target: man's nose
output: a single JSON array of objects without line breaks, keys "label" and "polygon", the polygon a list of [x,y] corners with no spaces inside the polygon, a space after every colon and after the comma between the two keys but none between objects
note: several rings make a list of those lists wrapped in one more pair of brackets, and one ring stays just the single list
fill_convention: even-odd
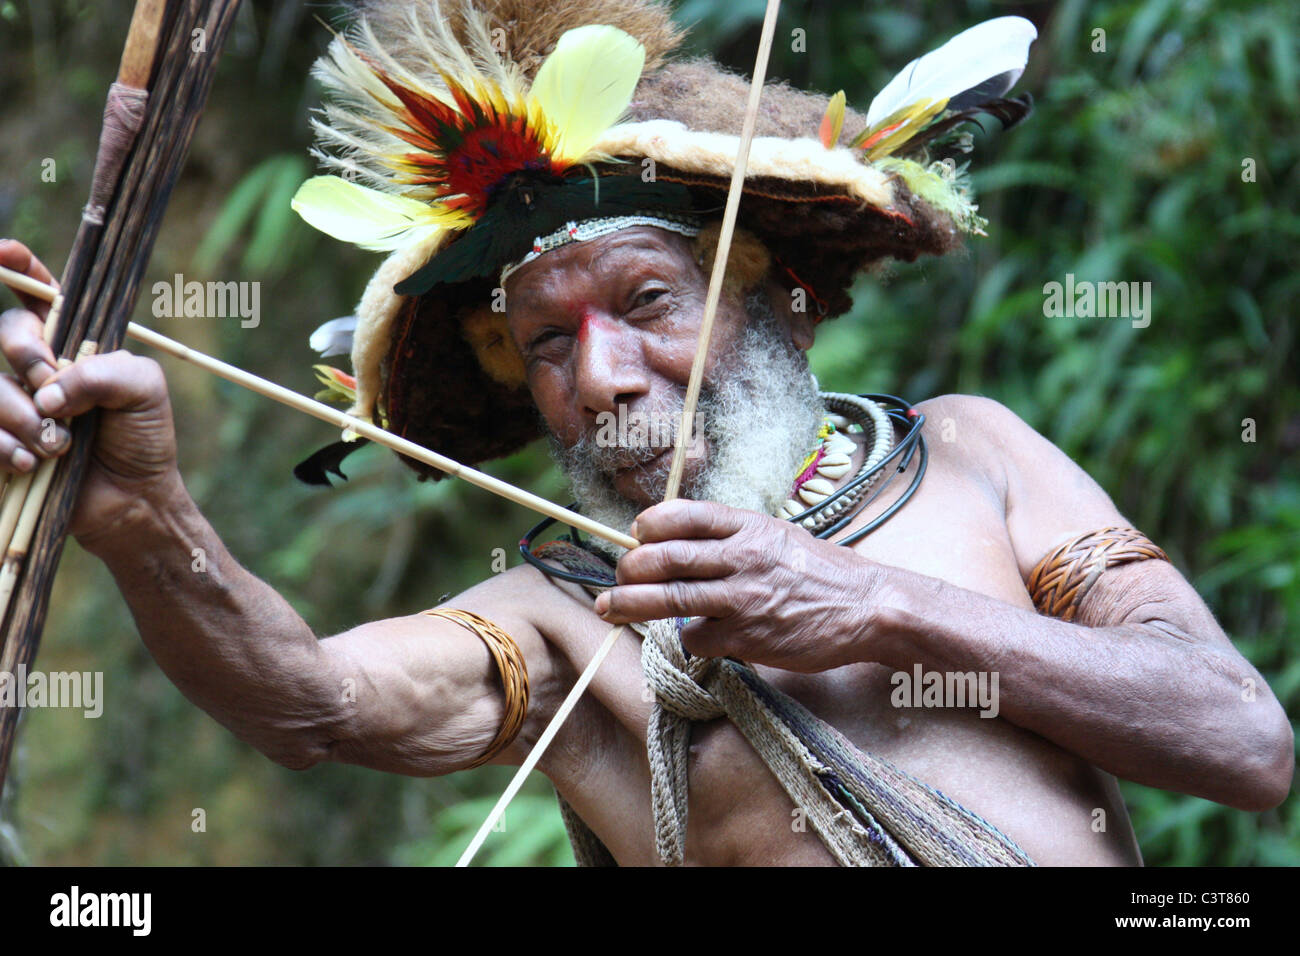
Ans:
[{"label": "man's nose", "polygon": [[586,313],[580,322],[575,353],[575,383],[576,397],[583,412],[592,416],[605,412],[617,413],[618,405],[629,405],[649,391],[649,381],[643,358],[640,339],[635,330],[608,316],[596,313]]}]

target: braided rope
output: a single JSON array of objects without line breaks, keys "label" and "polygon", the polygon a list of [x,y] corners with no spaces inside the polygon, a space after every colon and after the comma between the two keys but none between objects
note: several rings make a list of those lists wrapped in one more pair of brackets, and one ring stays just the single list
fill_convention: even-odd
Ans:
[{"label": "braided rope", "polygon": [[655,699],[647,735],[656,846],[661,860],[670,867],[683,865],[686,843],[690,733],[692,723],[726,716],[750,743],[835,860],[844,866],[1032,865],[1032,861],[1009,837],[947,796],[875,755],[862,751],[791,698],[762,681],[753,671],[735,661],[684,656],[676,622],[661,620],[630,625],[643,636],[642,667]]},{"label": "braided rope", "polygon": [[651,795],[657,850],[665,865],[678,866],[683,864],[687,822],[689,746],[692,721],[707,721],[724,715],[726,711],[704,685],[716,665],[712,659],[701,657],[687,659],[681,645],[679,625],[670,619],[631,625],[644,638],[641,647],[642,670],[656,698],[647,729],[647,750],[651,776]]},{"label": "braided rope", "polygon": [[[656,847],[660,859],[670,867],[684,863],[687,822],[689,746],[692,723],[727,716],[748,740],[836,861],[847,866],[979,865],[1033,865],[1033,861],[1004,833],[944,794],[873,754],[859,749],[829,725],[734,661],[687,656],[682,648],[678,623],[670,619],[629,625],[642,636],[641,660],[644,677],[656,697],[646,732]],[[617,865],[606,848],[561,796],[561,808],[579,866]],[[545,546],[548,556],[571,570],[588,566],[593,555],[568,542],[554,541]],[[607,565],[603,572],[612,585],[613,574]],[[588,585],[590,594],[602,590]]]},{"label": "braided rope", "polygon": [[1042,558],[1030,574],[1027,586],[1035,605],[1041,613],[1068,621],[1073,620],[1085,597],[1102,573],[1108,569],[1135,561],[1154,559],[1169,561],[1167,554],[1138,530],[1130,527],[1109,527],[1096,531],[1082,534],[1068,541]]},{"label": "braided rope", "polygon": [[526,663],[517,643],[502,629],[488,620],[472,612],[450,608],[437,608],[420,612],[430,616],[443,618],[459,624],[477,635],[483,640],[495,662],[505,691],[505,714],[500,729],[483,754],[464,769],[472,769],[480,766],[492,759],[513,741],[521,729],[527,713],[530,687]]}]

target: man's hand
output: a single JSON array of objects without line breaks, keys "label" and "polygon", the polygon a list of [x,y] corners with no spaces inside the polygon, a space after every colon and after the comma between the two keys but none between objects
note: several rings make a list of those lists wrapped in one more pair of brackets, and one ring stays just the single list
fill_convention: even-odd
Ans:
[{"label": "man's hand", "polygon": [[631,532],[642,544],[619,560],[616,587],[598,598],[594,609],[610,624],[674,617],[699,617],[683,630],[683,644],[691,654],[714,657],[728,656],[799,672],[818,672],[862,660],[872,628],[872,607],[886,569],[848,550],[818,539],[786,521],[710,502],[676,500],[653,506],[638,516]]},{"label": "man's hand", "polygon": [[[129,509],[163,489],[176,472],[176,452],[173,423],[165,379],[157,362],[122,351],[87,357],[56,372],[56,357],[42,337],[47,304],[20,295],[26,308],[13,308],[0,315],[0,350],[14,371],[0,377],[0,471],[11,474],[33,472],[40,460],[60,456],[70,448],[68,428],[60,421],[97,407],[103,408],[89,466],[70,520],[69,530],[83,545],[110,532]],[[0,240],[0,264],[50,284],[53,280],[47,268],[20,242]],[[35,397],[23,388],[24,384],[37,391]]]}]

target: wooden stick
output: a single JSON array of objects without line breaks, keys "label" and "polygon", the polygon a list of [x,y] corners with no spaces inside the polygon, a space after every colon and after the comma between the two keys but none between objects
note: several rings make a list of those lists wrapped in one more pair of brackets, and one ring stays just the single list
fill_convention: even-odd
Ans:
[{"label": "wooden stick", "polygon": [[127,334],[132,338],[196,365],[221,377],[334,425],[352,430],[362,436],[537,512],[628,549],[635,548],[639,543],[632,537],[485,473],[459,463],[367,422],[190,348],[135,323],[128,323]]},{"label": "wooden stick", "polygon": [[[97,150],[93,182],[60,283],[68,304],[53,333],[55,354],[73,360],[82,341],[99,342],[108,350],[119,348],[160,223],[213,79],[220,49],[239,7],[239,0],[138,0],[118,80],[110,88]],[[59,462],[0,636],[4,659],[30,667],[37,651],[59,559],[80,483],[89,463],[98,415],[78,416],[73,423],[73,443]],[[15,738],[18,710],[0,708],[0,783],[4,778]],[[194,28],[203,27],[207,56],[193,57]],[[149,75],[148,90],[132,86],[134,79]]]},{"label": "wooden stick", "polygon": [[467,866],[523,784],[528,775],[534,768],[580,698],[614,645],[624,626],[620,625],[610,631],[559,707],[549,723],[472,840],[455,865],[459,867]]},{"label": "wooden stick", "polygon": [[[19,577],[36,525],[53,477],[57,459],[42,459],[35,472],[13,476],[5,485],[3,505],[0,509],[0,552],[3,556],[0,566],[0,620],[4,619]],[[0,277],[29,293],[50,302],[51,306],[44,323],[44,341],[51,346],[63,299],[57,288],[0,266]],[[60,360],[61,365],[67,364],[67,360]]]},{"label": "wooden stick", "polygon": [[729,189],[713,265],[697,347],[688,383],[680,426],[666,486],[665,501],[678,497],[684,468],[687,443],[686,436],[690,435],[701,386],[704,367],[710,345],[712,329],[719,301],[756,123],[758,107],[768,63],[780,0],[768,0],[756,62],[742,128],[741,139]]},{"label": "wooden stick", "polygon": [[[349,428],[364,437],[542,514],[628,549],[635,548],[639,543],[632,537],[485,473],[464,465],[360,419],[188,347],[136,323],[128,323],[128,336],[274,400],[342,428]],[[49,299],[55,293],[54,288],[0,266],[0,280],[30,294]]]},{"label": "wooden stick", "polygon": [[[15,494],[17,518],[6,542],[3,562],[0,566],[0,620],[7,613],[36,525],[57,465],[57,459],[47,459],[41,461],[37,470],[21,477],[28,479],[27,485],[20,490],[26,494]],[[9,501],[4,511],[9,512]]]},{"label": "wooden stick", "polygon": [[[58,465],[59,458],[41,459],[36,471],[19,476],[11,496],[0,511],[0,541],[4,549],[3,562],[0,566],[0,621],[6,615],[43,508]],[[86,341],[78,349],[78,358],[97,352],[95,343]],[[73,363],[67,358],[59,358],[58,364],[61,369]],[[65,426],[70,420],[61,419]]]},{"label": "wooden stick", "polygon": [[13,475],[7,487],[3,505],[0,509],[0,553],[7,553],[35,475],[30,473]]},{"label": "wooden stick", "polygon": [[55,286],[42,282],[24,274],[0,265],[0,281],[14,289],[53,303],[58,294],[58,290]]}]

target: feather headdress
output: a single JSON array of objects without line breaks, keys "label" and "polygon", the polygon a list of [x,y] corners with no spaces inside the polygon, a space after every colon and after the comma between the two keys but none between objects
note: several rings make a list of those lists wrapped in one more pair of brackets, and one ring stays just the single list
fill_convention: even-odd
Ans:
[{"label": "feather headdress", "polygon": [[[361,298],[351,348],[356,392],[350,411],[470,464],[508,453],[538,434],[530,394],[513,375],[503,315],[482,317],[502,265],[518,262],[535,242],[590,218],[637,217],[648,205],[674,212],[721,208],[736,157],[746,82],[707,60],[667,59],[680,37],[665,0],[463,0],[445,16],[438,0],[375,1],[347,36],[337,36],[315,70],[332,100],[316,123],[319,157],[331,173],[305,182],[293,205],[310,223],[340,239],[391,253]],[[848,291],[860,271],[885,258],[904,260],[948,252],[983,227],[957,165],[944,155],[967,144],[948,140],[976,112],[988,112],[1010,125],[1025,115],[1030,101],[1002,98],[1024,69],[1035,29],[1026,19],[1005,16],[974,27],[906,66],[861,114],[847,107],[843,93],[829,98],[771,83],[763,90],[738,223],[769,251],[774,278],[806,289],[822,316],[840,315],[851,305]],[[652,183],[637,175],[649,164]]]},{"label": "feather headdress", "polygon": [[[1006,129],[1022,120],[1032,108],[1032,97],[1003,98],[1022,74],[1027,62],[1029,47],[1038,34],[1032,23],[1020,17],[1008,16],[988,20],[957,35],[942,46],[910,62],[873,98],[866,115],[866,126],[847,143],[850,149],[860,150],[867,160],[902,177],[913,191],[952,214],[968,231],[981,233],[984,222],[936,166],[917,163],[915,157],[937,160],[935,144],[981,112],[996,116]],[[826,149],[834,148],[840,137],[847,103],[842,89],[831,98],[819,128],[818,136]],[[942,152],[952,153],[968,147],[960,145]]]},{"label": "feather headdress", "polygon": [[500,59],[483,18],[466,17],[466,46],[461,46],[441,19],[427,28],[410,12],[410,33],[440,82],[427,83],[388,54],[364,21],[354,41],[338,35],[315,73],[338,98],[313,125],[325,149],[314,151],[324,164],[345,174],[313,177],[300,187],[292,207],[318,230],[368,249],[390,250],[427,241],[442,231],[470,233],[397,287],[400,294],[421,294],[436,284],[489,274],[509,257],[523,255],[534,235],[549,232],[567,219],[595,214],[616,215],[655,205],[685,207],[686,191],[643,182],[637,177],[612,177],[603,185],[582,167],[612,159],[591,147],[625,111],[645,65],[643,44],[614,26],[587,25],[564,32],[530,84],[515,65]]}]

